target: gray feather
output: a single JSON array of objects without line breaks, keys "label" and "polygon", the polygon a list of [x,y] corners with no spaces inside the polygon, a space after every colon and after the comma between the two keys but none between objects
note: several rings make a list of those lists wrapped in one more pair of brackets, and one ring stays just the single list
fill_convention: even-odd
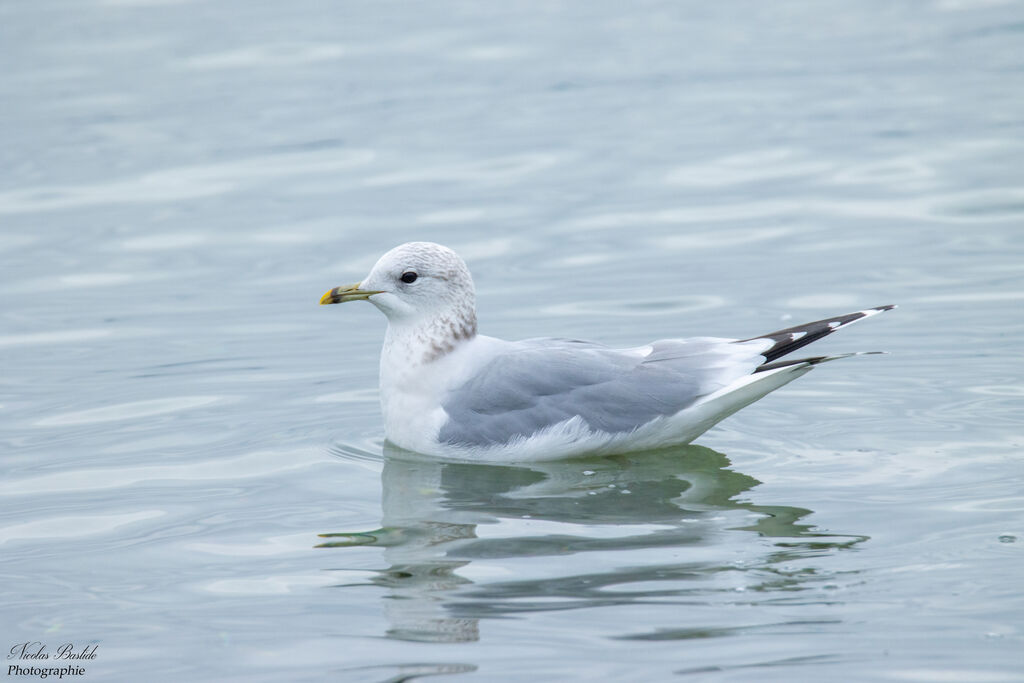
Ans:
[{"label": "gray feather", "polygon": [[764,359],[752,349],[747,360],[737,363],[737,347],[725,340],[699,338],[690,340],[665,340],[654,343],[648,355],[618,351],[593,343],[554,339],[529,340],[512,344],[508,350],[494,357],[468,381],[451,391],[442,404],[449,418],[440,431],[439,440],[450,445],[485,446],[505,443],[517,437],[525,437],[577,415],[592,429],[612,434],[630,432],[658,417],[675,414],[709,393],[750,372]]}]

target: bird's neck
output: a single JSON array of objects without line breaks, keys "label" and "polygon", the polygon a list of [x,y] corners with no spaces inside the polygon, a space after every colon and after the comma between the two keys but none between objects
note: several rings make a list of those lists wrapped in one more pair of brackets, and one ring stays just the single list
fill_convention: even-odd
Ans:
[{"label": "bird's neck", "polygon": [[390,320],[386,331],[381,360],[383,377],[385,367],[395,371],[402,368],[412,369],[435,361],[453,351],[460,345],[474,338],[478,332],[475,311],[471,307],[466,309],[454,309],[438,315],[410,320]]},{"label": "bird's neck", "polygon": [[[387,436],[399,443],[399,436],[411,430],[419,434],[429,433],[438,399],[437,395],[445,386],[444,379],[452,369],[451,364],[442,362],[476,338],[476,319],[470,310],[470,317],[438,316],[429,323],[410,324],[390,319],[381,352],[380,365],[380,389],[381,405]],[[415,441],[402,441],[407,445]]]}]

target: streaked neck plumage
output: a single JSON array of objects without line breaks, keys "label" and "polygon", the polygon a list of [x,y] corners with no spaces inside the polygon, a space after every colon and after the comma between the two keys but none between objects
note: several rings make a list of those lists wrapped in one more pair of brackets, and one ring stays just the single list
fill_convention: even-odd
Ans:
[{"label": "streaked neck plumage", "polygon": [[[471,299],[468,304],[436,316],[413,319],[389,320],[380,359],[381,408],[389,438],[398,438],[421,420],[425,421],[420,427],[432,424],[432,417],[426,407],[434,404],[434,397],[443,386],[442,377],[447,374],[442,360],[476,338],[476,316]],[[430,429],[418,429],[426,433]]]},{"label": "streaked neck plumage", "polygon": [[468,306],[462,306],[435,317],[406,320],[389,320],[382,351],[382,363],[385,357],[390,358],[390,366],[417,366],[433,362],[455,349],[458,345],[475,337],[477,333],[477,321],[471,301]]}]

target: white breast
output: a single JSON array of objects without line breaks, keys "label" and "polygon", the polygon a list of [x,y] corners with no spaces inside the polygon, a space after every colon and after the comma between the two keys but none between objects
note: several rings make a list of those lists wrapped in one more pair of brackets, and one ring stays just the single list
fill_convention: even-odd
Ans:
[{"label": "white breast", "polygon": [[420,341],[388,334],[382,349],[380,368],[380,398],[387,440],[405,449],[433,455],[444,455],[444,449],[439,447],[438,434],[448,417],[442,406],[448,389],[458,386],[471,376],[507,342],[482,335],[463,342],[454,349],[440,358],[424,361]]}]

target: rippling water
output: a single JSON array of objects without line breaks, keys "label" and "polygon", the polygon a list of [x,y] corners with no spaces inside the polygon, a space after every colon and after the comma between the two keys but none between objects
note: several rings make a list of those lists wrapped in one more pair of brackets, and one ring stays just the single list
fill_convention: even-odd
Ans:
[{"label": "rippling water", "polygon": [[[1024,14],[1019,3],[979,0],[853,3],[511,3],[372,4],[42,0],[0,5],[5,77],[0,80],[0,349],[2,632],[5,649],[26,642],[98,647],[85,680],[615,680],[795,680],[1024,681],[1024,413],[1020,347],[1024,307]],[[874,304],[899,303],[901,308],[820,343],[822,350],[892,352],[828,365],[731,418],[689,447],[620,457],[499,466],[424,461],[383,444],[375,370],[384,320],[371,306],[317,307],[323,290],[361,277],[381,252],[411,238],[445,242],[467,257],[478,283],[481,329],[498,337],[569,336],[628,346],[660,337],[708,334],[742,337]]]}]

